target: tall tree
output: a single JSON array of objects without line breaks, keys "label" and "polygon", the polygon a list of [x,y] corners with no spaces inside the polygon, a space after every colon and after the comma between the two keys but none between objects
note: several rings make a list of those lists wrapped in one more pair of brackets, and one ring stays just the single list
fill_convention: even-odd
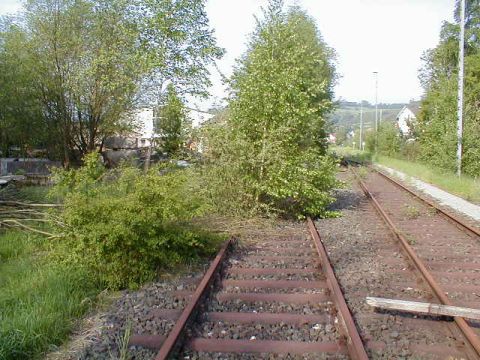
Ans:
[{"label": "tall tree", "polygon": [[[219,175],[232,177],[225,182],[242,181],[243,200],[247,207],[272,209],[301,216],[302,214],[325,215],[325,207],[331,200],[328,191],[335,182],[331,160],[326,156],[325,115],[332,107],[332,99],[335,74],[333,63],[333,51],[325,44],[314,22],[304,11],[297,6],[284,13],[282,1],[271,1],[251,38],[247,52],[239,61],[231,82],[230,118],[226,125],[227,139],[213,146],[216,153],[224,163],[229,164],[229,173]],[[223,145],[223,151],[218,150]]]},{"label": "tall tree", "polygon": [[[458,48],[459,26],[456,24],[445,22],[442,27],[439,44],[436,48],[426,51],[424,58],[424,65],[420,72],[420,79],[425,90],[418,127],[418,136],[421,147],[420,153],[421,159],[437,167],[452,171],[455,169],[456,133],[456,117],[458,62]],[[464,150],[462,165],[465,174],[476,177],[480,176],[480,100],[478,84],[480,80],[480,0],[472,0],[468,2],[466,14],[466,48],[465,71],[464,106],[464,131],[463,146]],[[458,14],[458,1],[455,13]]]},{"label": "tall tree", "polygon": [[175,83],[183,92],[191,94],[203,94],[208,83],[208,73],[207,66],[222,54],[222,50],[217,47],[204,10],[205,0],[186,1],[172,0],[30,0],[26,2],[25,21],[18,22],[26,38],[28,52],[33,64],[33,80],[30,86],[38,91],[37,99],[42,103],[43,124],[52,156],[64,159],[66,164],[103,145],[104,138],[133,126],[127,120],[128,114],[139,100],[152,100],[152,97],[145,96],[144,85],[162,84],[166,81]]},{"label": "tall tree", "polygon": [[5,17],[0,25],[0,149],[2,156],[11,156],[10,149],[14,146],[20,147],[22,155],[26,154],[27,150],[36,146],[41,146],[44,134],[41,124],[41,107],[38,98],[38,89],[32,86],[34,73],[32,60],[28,53],[26,36],[22,29],[9,19]]}]

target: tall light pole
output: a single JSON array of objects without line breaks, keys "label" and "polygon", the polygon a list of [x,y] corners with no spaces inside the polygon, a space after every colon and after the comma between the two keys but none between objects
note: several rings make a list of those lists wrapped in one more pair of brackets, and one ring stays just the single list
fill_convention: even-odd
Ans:
[{"label": "tall light pole", "polygon": [[456,156],[457,164],[457,175],[461,177],[462,150],[463,124],[463,103],[464,71],[464,47],[465,25],[465,0],[460,0],[460,29],[459,52],[459,62],[458,67],[459,71],[458,76],[458,96],[457,113],[458,117],[457,122],[457,152]]},{"label": "tall light pole", "polygon": [[360,131],[359,142],[360,150],[363,150],[363,100],[361,101],[360,118]]},{"label": "tall light pole", "polygon": [[378,72],[376,71],[373,72],[375,79],[375,152],[377,152],[378,138]]}]

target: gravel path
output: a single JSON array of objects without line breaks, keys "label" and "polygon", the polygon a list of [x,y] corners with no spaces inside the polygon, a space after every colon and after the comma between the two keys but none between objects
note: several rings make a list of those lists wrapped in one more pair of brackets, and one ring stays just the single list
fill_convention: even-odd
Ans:
[{"label": "gravel path", "polygon": [[480,221],[480,206],[471,203],[461,198],[422,181],[413,177],[409,176],[404,173],[376,163],[376,166],[387,173],[395,176],[416,188],[437,200],[442,205],[447,206],[456,211],[462,214],[470,217],[477,221]]}]

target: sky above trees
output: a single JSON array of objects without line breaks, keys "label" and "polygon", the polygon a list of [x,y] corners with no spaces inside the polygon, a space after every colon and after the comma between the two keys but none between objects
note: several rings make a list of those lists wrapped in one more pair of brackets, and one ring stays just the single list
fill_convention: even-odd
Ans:
[{"label": "sky above trees", "polygon": [[[441,24],[444,20],[453,21],[454,0],[287,0],[288,5],[299,4],[316,20],[325,41],[337,51],[337,69],[341,77],[335,89],[335,96],[350,100],[374,100],[374,86],[373,71],[379,71],[379,102],[405,102],[421,96],[422,90],[417,77],[423,51],[437,46]],[[226,49],[226,54],[218,64],[218,69],[226,76],[231,75],[236,58],[245,52],[247,37],[254,29],[255,21],[253,16],[261,14],[261,7],[266,4],[267,0],[207,0],[207,10],[211,24],[214,28],[220,46]],[[212,68],[213,87],[209,91],[220,101],[226,94],[221,82],[221,78],[216,69]],[[0,15],[17,10],[20,6],[20,0],[1,0],[0,5]],[[202,108],[209,106],[210,102],[198,102]]]}]

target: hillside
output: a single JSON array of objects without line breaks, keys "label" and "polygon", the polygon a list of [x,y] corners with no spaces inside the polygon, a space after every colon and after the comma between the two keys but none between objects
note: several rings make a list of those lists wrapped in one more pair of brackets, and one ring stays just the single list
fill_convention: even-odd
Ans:
[{"label": "hillside", "polygon": [[[342,101],[338,103],[337,109],[329,117],[332,132],[340,128],[344,128],[348,131],[360,127],[360,117],[361,103],[358,103]],[[379,121],[394,122],[398,113],[405,104],[378,104]],[[363,103],[363,111],[364,129],[374,128],[375,120],[375,106],[365,101]]]}]

